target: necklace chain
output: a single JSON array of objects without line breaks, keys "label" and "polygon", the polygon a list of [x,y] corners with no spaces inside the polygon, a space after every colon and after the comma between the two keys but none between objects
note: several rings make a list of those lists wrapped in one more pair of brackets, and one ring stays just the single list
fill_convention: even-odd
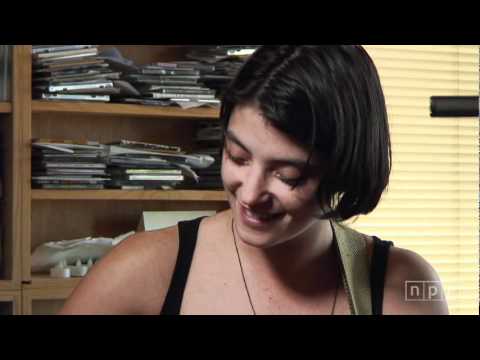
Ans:
[{"label": "necklace chain", "polygon": [[[246,280],[244,271],[238,247],[234,229],[234,222],[232,217],[232,223],[231,223],[233,238],[234,243],[237,255],[244,284],[245,288],[249,301],[253,314],[253,315],[257,315],[255,310]],[[335,310],[337,298],[338,293],[339,283],[340,282],[338,278],[340,276],[336,276],[336,286],[333,303],[330,315],[333,315]]]}]

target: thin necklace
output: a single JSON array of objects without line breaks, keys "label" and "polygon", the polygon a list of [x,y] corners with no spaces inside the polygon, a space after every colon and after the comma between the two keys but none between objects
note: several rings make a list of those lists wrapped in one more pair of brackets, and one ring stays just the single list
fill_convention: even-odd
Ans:
[{"label": "thin necklace", "polygon": [[[257,315],[254,307],[246,280],[240,255],[239,252],[235,234],[234,227],[234,222],[232,217],[231,227],[232,229],[233,239],[237,255],[245,288],[249,301],[253,314],[253,315]],[[339,275],[337,275],[336,278],[336,287],[335,292],[334,299],[330,315],[333,315],[335,310],[338,292],[339,282]]]}]

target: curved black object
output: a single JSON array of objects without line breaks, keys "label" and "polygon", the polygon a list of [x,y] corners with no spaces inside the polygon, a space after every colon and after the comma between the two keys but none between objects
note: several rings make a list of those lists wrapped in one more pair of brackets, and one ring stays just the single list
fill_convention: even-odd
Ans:
[{"label": "curved black object", "polygon": [[431,117],[479,117],[479,96],[432,96],[431,99]]}]

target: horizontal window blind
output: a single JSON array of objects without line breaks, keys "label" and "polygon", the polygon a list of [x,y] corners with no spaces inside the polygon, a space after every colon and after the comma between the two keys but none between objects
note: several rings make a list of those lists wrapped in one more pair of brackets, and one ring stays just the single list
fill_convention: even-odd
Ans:
[{"label": "horizontal window blind", "polygon": [[385,93],[389,118],[392,144],[392,172],[389,186],[376,210],[370,214],[348,221],[348,225],[362,232],[396,242],[396,246],[412,250],[420,254],[436,269],[444,286],[451,314],[478,314],[479,300],[479,120],[474,118],[430,118],[430,96],[479,96],[479,46],[415,45],[365,45],[367,50],[377,66]]}]

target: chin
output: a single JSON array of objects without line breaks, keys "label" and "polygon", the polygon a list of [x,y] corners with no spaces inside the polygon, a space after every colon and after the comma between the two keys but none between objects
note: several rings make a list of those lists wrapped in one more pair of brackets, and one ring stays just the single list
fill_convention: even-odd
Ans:
[{"label": "chin", "polygon": [[235,196],[228,192],[228,198],[234,219],[236,234],[239,241],[251,246],[262,249],[268,249],[282,242],[284,236],[288,221],[288,214],[285,213],[278,218],[269,223],[264,224],[252,222],[245,218],[245,215],[241,207],[236,200]]},{"label": "chin", "polygon": [[245,228],[241,225],[236,223],[235,226],[236,230],[237,240],[242,242],[250,246],[260,249],[267,249],[273,247],[278,244],[278,237],[276,237],[271,233],[258,233]]},{"label": "chin", "polygon": [[248,245],[261,249],[267,249],[275,246],[282,242],[283,237],[282,235],[286,234],[281,230],[285,227],[280,222],[270,227],[262,228],[258,229],[250,227],[241,220],[241,216],[236,210],[233,215],[234,219],[236,233],[238,240]]}]

